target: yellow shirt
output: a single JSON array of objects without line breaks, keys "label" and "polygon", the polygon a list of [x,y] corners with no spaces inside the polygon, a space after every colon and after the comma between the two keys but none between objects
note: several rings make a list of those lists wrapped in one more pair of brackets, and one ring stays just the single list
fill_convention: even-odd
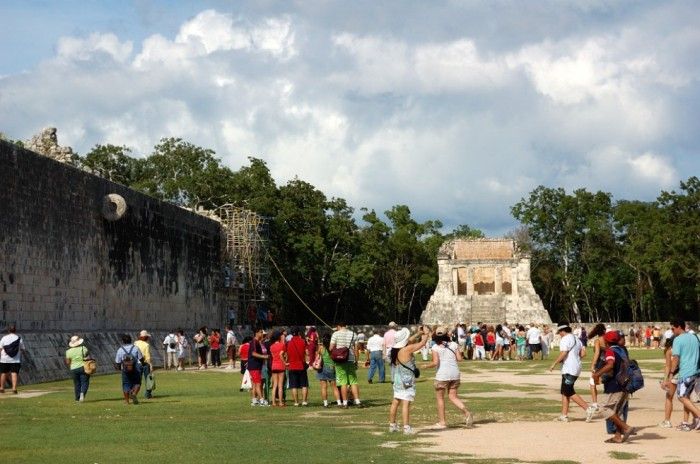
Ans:
[{"label": "yellow shirt", "polygon": [[150,346],[147,341],[137,340],[133,344],[140,350],[143,355],[145,363],[149,364],[150,365],[151,363]]}]

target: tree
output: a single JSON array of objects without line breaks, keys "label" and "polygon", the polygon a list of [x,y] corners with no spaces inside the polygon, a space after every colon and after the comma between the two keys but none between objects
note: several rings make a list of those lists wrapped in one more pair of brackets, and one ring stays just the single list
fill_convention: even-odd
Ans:
[{"label": "tree", "polygon": [[109,144],[103,145],[97,144],[84,158],[79,158],[78,163],[82,168],[92,173],[114,182],[127,186],[135,184],[141,180],[144,174],[144,167],[145,161],[141,159],[137,159],[130,156],[131,150],[125,146],[117,146]]}]

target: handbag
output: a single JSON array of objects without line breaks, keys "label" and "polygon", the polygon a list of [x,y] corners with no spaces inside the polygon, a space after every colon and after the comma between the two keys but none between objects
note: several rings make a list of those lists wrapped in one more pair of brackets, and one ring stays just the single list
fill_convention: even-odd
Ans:
[{"label": "handbag", "polygon": [[317,352],[314,360],[311,367],[315,370],[320,372],[323,368],[323,360],[321,354]]},{"label": "handbag", "polygon": [[96,372],[97,367],[96,360],[94,360],[91,356],[85,357],[85,349],[83,346],[83,359],[84,363],[83,368],[86,375],[90,375]]},{"label": "handbag", "polygon": [[[348,361],[350,352],[350,347],[334,347],[331,351],[330,355],[332,360],[339,363],[344,363]],[[351,347],[354,341],[354,332],[351,340],[350,345]]]}]

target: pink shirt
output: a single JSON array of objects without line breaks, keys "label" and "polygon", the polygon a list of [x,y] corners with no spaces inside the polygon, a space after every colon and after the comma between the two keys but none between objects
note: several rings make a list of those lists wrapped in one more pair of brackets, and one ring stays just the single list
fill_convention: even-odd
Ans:
[{"label": "pink shirt", "polygon": [[394,344],[395,338],[396,330],[392,329],[390,329],[385,333],[384,337],[384,341],[387,355],[389,355]]}]

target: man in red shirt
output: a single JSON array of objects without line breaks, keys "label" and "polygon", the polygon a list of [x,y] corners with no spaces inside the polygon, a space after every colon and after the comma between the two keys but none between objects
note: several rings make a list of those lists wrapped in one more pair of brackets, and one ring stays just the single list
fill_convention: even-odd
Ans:
[{"label": "man in red shirt", "polygon": [[295,406],[299,406],[298,390],[301,389],[302,397],[302,406],[308,406],[308,377],[307,372],[308,364],[306,358],[306,344],[304,338],[304,330],[300,327],[294,327],[291,332],[292,337],[287,344],[286,350],[288,363],[289,387],[291,390]]}]

